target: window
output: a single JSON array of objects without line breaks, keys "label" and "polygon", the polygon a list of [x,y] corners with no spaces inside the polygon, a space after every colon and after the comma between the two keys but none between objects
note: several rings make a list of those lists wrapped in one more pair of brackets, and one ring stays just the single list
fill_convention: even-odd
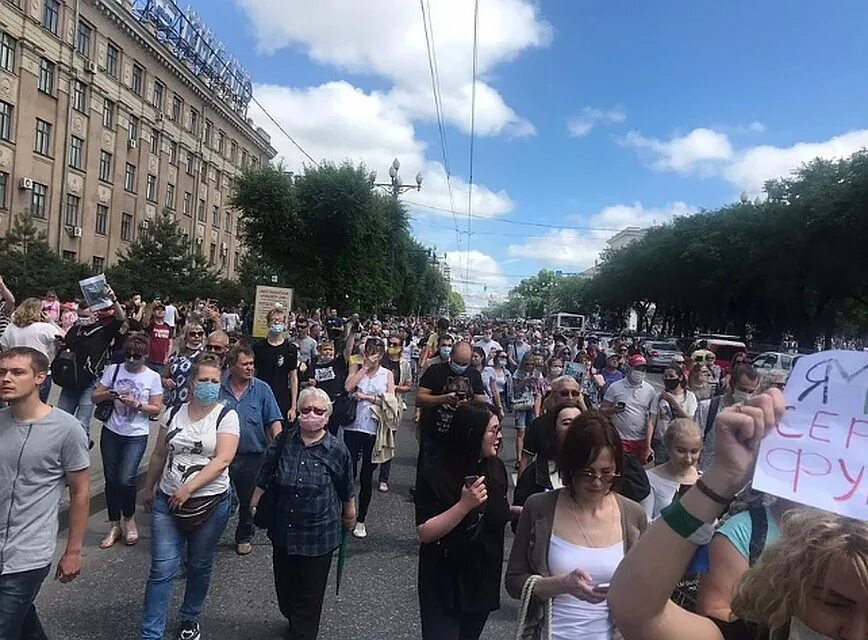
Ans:
[{"label": "window", "polygon": [[98,235],[106,235],[107,231],[109,210],[106,205],[97,205],[96,211],[95,228],[95,233]]},{"label": "window", "polygon": [[135,192],[136,180],[136,167],[130,163],[126,163],[125,169],[124,186],[125,190],[129,192]]},{"label": "window", "polygon": [[175,185],[171,184],[166,184],[165,201],[165,207],[171,210],[175,210]]},{"label": "window", "polygon": [[83,170],[85,161],[85,140],[76,136],[71,136],[69,151],[69,166],[76,169]]},{"label": "window", "polygon": [[62,256],[63,260],[73,262],[75,262],[77,258],[76,252],[71,250],[62,250]]},{"label": "window", "polygon": [[48,187],[43,184],[34,182],[31,194],[31,215],[36,218],[45,219],[46,215],[47,206],[46,206]]},{"label": "window", "polygon": [[199,120],[199,114],[197,110],[191,107],[190,110],[189,129],[192,133],[196,134],[198,130]]},{"label": "window", "polygon": [[155,108],[161,112],[163,108],[164,92],[165,87],[161,82],[155,81],[153,89],[152,103]]},{"label": "window", "polygon": [[213,140],[213,125],[211,121],[205,120],[203,139],[206,145],[212,146]]},{"label": "window", "polygon": [[17,40],[4,32],[0,37],[0,67],[8,71],[14,71],[17,44]]},{"label": "window", "polygon": [[157,177],[149,173],[147,177],[146,188],[146,196],[147,200],[153,202],[157,202]]},{"label": "window", "polygon": [[197,214],[197,220],[204,223],[206,220],[205,199],[199,199],[198,203]]},{"label": "window", "polygon": [[112,182],[112,154],[104,150],[100,150],[99,175],[99,179],[106,182]]},{"label": "window", "polygon": [[225,215],[225,221],[224,232],[232,234],[232,216],[231,212],[227,211]]},{"label": "window", "polygon": [[104,267],[105,261],[103,257],[99,256],[93,256],[92,259],[92,269],[91,269],[94,274],[98,274],[104,272]]},{"label": "window", "polygon": [[112,77],[117,78],[119,65],[120,51],[118,47],[112,43],[110,41],[107,46],[106,63],[106,72]]},{"label": "window", "polygon": [[82,55],[86,57],[90,57],[93,30],[92,27],[83,21],[80,21],[78,25],[76,44],[76,50]]},{"label": "window", "polygon": [[74,80],[72,84],[71,100],[73,108],[83,113],[87,113],[87,86],[79,80]]},{"label": "window", "polygon": [[8,172],[0,172],[0,209],[7,209],[7,195],[9,176]]},{"label": "window", "polygon": [[176,122],[180,122],[183,107],[183,103],[180,97],[177,94],[173,96],[172,111],[172,120]]},{"label": "window", "polygon": [[115,103],[108,99],[104,99],[103,120],[103,126],[107,128],[113,129],[115,120]]},{"label": "window", "polygon": [[192,214],[192,193],[186,191],[184,195],[183,207],[183,211],[184,215],[191,216]]},{"label": "window", "polygon": [[37,86],[39,91],[51,95],[53,95],[54,88],[55,64],[45,58],[41,58],[39,68]]},{"label": "window", "polygon": [[169,160],[170,164],[177,165],[178,159],[178,143],[174,141],[170,141],[170,146],[169,151],[170,149]]},{"label": "window", "polygon": [[151,138],[150,152],[155,155],[159,154],[160,148],[160,131],[156,129],[152,129]]},{"label": "window", "polygon": [[64,221],[64,225],[71,227],[75,227],[79,226],[80,198],[71,194],[67,194]]},{"label": "window", "polygon": [[143,92],[144,78],[144,70],[138,63],[134,63],[132,67],[131,79],[131,83],[130,87],[133,92],[141,96]]},{"label": "window", "polygon": [[221,190],[222,186],[222,172],[218,169],[215,168],[215,178],[216,188],[218,191]]},{"label": "window", "polygon": [[209,261],[211,265],[215,265],[216,253],[217,244],[211,241],[209,251]]},{"label": "window", "polygon": [[237,162],[238,151],[238,147],[237,142],[233,140],[230,146],[230,161],[233,163]]},{"label": "window", "polygon": [[130,213],[122,213],[121,222],[121,239],[124,241],[130,241],[132,237],[133,217]]},{"label": "window", "polygon": [[225,134],[222,130],[218,132],[217,141],[217,150],[219,154],[223,155],[225,151]]},{"label": "window", "polygon": [[34,152],[38,153],[42,155],[49,156],[51,151],[51,133],[52,125],[44,120],[38,119],[36,121],[36,127],[34,147]]},{"label": "window", "polygon": [[241,165],[242,169],[246,169],[248,164],[249,156],[248,152],[246,150],[242,150],[242,160]]},{"label": "window", "polygon": [[212,212],[212,226],[219,229],[220,225],[220,211],[219,206],[215,205],[214,204]]},{"label": "window", "polygon": [[58,33],[59,13],[59,0],[44,0],[43,11],[43,18],[42,23],[43,27],[56,35]]},{"label": "window", "polygon": [[189,175],[195,175],[196,163],[196,157],[192,151],[186,151],[186,170]]},{"label": "window", "polygon": [[0,139],[7,140],[11,140],[11,130],[13,110],[13,106],[6,102],[0,101]]},{"label": "window", "polygon": [[139,136],[139,118],[135,116],[130,115],[129,118],[128,128],[128,132],[129,140],[137,140]]}]

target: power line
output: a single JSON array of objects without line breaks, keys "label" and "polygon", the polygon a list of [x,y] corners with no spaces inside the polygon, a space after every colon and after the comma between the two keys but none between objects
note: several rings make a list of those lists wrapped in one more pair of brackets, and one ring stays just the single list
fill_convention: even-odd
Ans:
[{"label": "power line", "polygon": [[255,96],[251,96],[252,100],[268,118],[289,141],[308,159],[319,168],[320,164],[301,146],[263,106],[256,98]]},{"label": "power line", "polygon": [[[550,234],[516,233],[512,233],[500,231],[484,231],[474,230],[472,235],[477,236],[514,237],[519,238],[550,238]],[[562,230],[577,231],[600,232],[610,232],[614,229],[582,226],[576,226],[560,229]],[[416,218],[412,222],[438,228],[452,230],[452,226],[438,224],[430,220]],[[506,222],[505,220],[487,219],[493,222]]]},{"label": "power line", "polygon": [[478,37],[479,15],[479,0],[475,0],[474,5],[473,28],[472,73],[471,100],[471,120],[469,154],[468,204],[467,209],[467,264],[465,270],[465,278],[469,276],[470,249],[471,243],[472,205],[472,198],[474,175],[475,119],[476,90],[478,66]]}]

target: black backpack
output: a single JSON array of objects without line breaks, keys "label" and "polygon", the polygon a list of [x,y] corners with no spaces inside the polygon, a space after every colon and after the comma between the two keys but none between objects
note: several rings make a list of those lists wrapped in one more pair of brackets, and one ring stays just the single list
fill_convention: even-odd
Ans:
[{"label": "black backpack", "polygon": [[80,383],[79,369],[76,354],[68,348],[64,348],[55,356],[50,368],[51,378],[54,383],[65,389],[79,391],[88,385]]}]

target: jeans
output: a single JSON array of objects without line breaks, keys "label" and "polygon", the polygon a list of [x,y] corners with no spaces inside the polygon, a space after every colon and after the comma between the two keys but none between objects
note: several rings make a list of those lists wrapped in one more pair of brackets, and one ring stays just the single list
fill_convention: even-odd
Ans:
[{"label": "jeans", "polygon": [[392,459],[390,459],[379,465],[378,482],[383,483],[388,483],[389,481],[392,462]]},{"label": "jeans", "polygon": [[360,474],[358,460],[361,455],[360,489],[357,521],[364,524],[372,495],[373,475],[375,466],[371,460],[375,439],[375,435],[359,431],[344,430],[344,441],[349,451],[353,466],[353,478]]},{"label": "jeans", "polygon": [[50,565],[43,568],[4,575],[0,576],[0,640],[48,640],[41,625],[34,605],[34,601],[44,580],[50,571]]},{"label": "jeans", "polygon": [[256,530],[250,510],[250,504],[256,485],[257,476],[264,459],[264,453],[241,453],[236,455],[229,468],[230,478],[239,502],[239,516],[234,538],[236,544],[251,542],[254,538]]},{"label": "jeans", "polygon": [[77,390],[62,388],[60,394],[57,407],[62,410],[77,418],[90,439],[90,428],[95,406],[92,401],[91,396],[93,391],[99,383],[99,379],[97,377],[94,381],[81,391]]},{"label": "jeans", "polygon": [[181,621],[198,621],[201,616],[211,577],[213,560],[219,540],[229,519],[230,491],[226,492],[205,523],[192,533],[184,533],[178,526],[168,504],[168,496],[158,489],[155,498],[152,513],[151,564],[145,594],[145,600],[141,626],[141,640],[161,640],[164,635],[169,606],[172,596],[173,582],[182,560],[186,554],[186,586],[180,614]]},{"label": "jeans", "polygon": [[273,551],[273,566],[275,587],[280,611],[289,623],[288,640],[316,640],[319,629],[322,606],[333,553],[311,557],[296,555],[287,555],[286,548],[274,546]]},{"label": "jeans", "polygon": [[120,436],[104,426],[101,431],[100,448],[104,471],[106,503],[110,522],[119,522],[121,514],[128,519],[135,515],[138,470],[148,444],[148,436]]}]

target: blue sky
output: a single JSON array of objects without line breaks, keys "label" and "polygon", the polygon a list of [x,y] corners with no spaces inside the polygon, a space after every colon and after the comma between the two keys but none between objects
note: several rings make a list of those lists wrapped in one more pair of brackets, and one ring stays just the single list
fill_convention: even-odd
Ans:
[{"label": "blue sky", "polygon": [[[574,272],[588,268],[614,231],[629,225],[646,226],[731,201],[744,192],[756,197],[764,180],[783,174],[814,156],[838,157],[868,145],[866,60],[868,56],[868,4],[855,0],[821,3],[805,0],[769,0],[762,2],[658,1],[480,0],[479,43],[473,209],[472,236],[466,236],[473,8],[472,0],[427,0],[443,100],[452,192],[460,233],[456,233],[451,213],[422,206],[450,209],[429,73],[420,3],[416,0],[192,0],[193,6],[252,75],[257,99],[315,158],[364,162],[385,180],[391,157],[401,158],[405,183],[421,170],[425,176],[422,192],[407,193],[417,238],[446,253],[459,289],[474,309],[542,267]],[[268,131],[286,164],[297,169],[305,160],[254,105],[249,114]]]}]

